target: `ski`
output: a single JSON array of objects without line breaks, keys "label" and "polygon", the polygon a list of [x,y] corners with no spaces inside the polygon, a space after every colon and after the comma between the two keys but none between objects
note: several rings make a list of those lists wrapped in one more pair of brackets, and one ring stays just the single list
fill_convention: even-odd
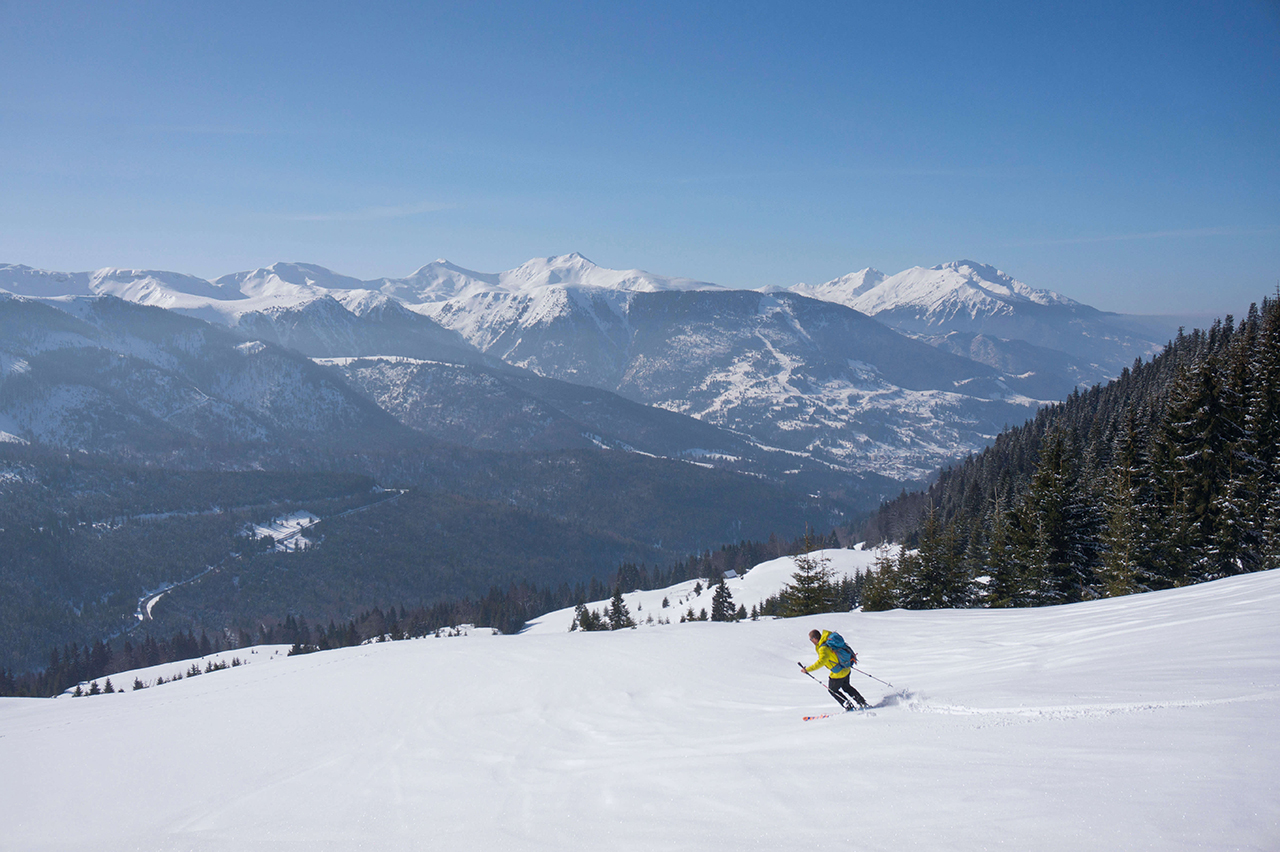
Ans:
[{"label": "ski", "polygon": [[835,717],[845,715],[849,713],[858,713],[863,715],[874,716],[875,712],[864,708],[852,708],[841,713],[826,713],[802,716],[802,721],[808,721]]}]

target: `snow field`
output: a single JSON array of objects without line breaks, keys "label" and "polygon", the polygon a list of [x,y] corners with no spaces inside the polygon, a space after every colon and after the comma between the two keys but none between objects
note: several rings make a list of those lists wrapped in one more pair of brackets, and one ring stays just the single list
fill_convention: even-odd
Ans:
[{"label": "snow field", "polygon": [[[696,616],[703,608],[710,612],[715,586],[703,579],[685,581],[665,589],[624,592],[623,599],[633,618],[641,627],[660,626],[656,622],[661,618],[676,624],[691,606]],[[796,569],[794,558],[787,556],[761,563],[743,575],[725,581],[735,606],[742,605],[748,612],[784,587],[790,580]],[[870,570],[880,552],[857,549],[814,550],[811,555],[816,561],[825,559],[834,579]],[[574,620],[575,608],[570,607],[544,615],[530,621],[521,635],[567,632]],[[588,609],[602,612],[610,606],[610,599],[586,603]],[[695,586],[702,586],[701,595],[694,595]],[[655,619],[654,626],[645,623],[650,615]],[[668,599],[669,607],[662,608],[663,598]]]},{"label": "snow field", "polygon": [[[605,633],[532,632],[515,636],[468,636],[370,645],[248,665],[137,692],[72,700],[0,699],[0,764],[6,768],[0,816],[6,850],[417,850],[450,849],[1157,850],[1280,849],[1280,571],[1159,593],[1042,610],[855,613],[734,624],[696,623]],[[838,629],[860,653],[859,667],[895,684],[894,689],[853,674],[876,712],[802,722],[800,716],[832,709],[834,702],[795,666],[815,656],[805,636],[813,626]]]}]

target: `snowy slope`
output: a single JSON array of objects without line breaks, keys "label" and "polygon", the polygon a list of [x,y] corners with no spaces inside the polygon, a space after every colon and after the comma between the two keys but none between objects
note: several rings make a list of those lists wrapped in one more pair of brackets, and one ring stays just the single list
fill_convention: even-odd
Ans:
[{"label": "snowy slope", "polygon": [[0,264],[0,289],[16,294],[44,297],[68,295],[95,295],[90,288],[90,273],[64,273],[37,269],[20,264]]},{"label": "snowy slope", "polygon": [[[229,325],[251,338],[278,342],[319,358],[392,355],[472,363],[486,356],[560,380],[602,389],[742,433],[759,444],[838,471],[914,482],[988,444],[1002,427],[1025,420],[1042,403],[1066,397],[1076,386],[1105,382],[1161,345],[1115,317],[1046,290],[1035,289],[990,266],[965,260],[888,275],[869,268],[814,287],[796,284],[790,291],[733,291],[700,281],[601,267],[578,253],[529,260],[515,269],[485,274],[438,259],[404,278],[363,281],[308,263],[282,263],[209,281],[172,273],[109,269],[68,275],[0,265],[0,289],[49,295],[64,286],[69,292],[108,293]],[[901,333],[915,336],[936,349],[890,341]]]},{"label": "snowy slope", "polygon": [[287,300],[296,298],[307,299],[336,290],[362,289],[364,283],[358,279],[338,274],[314,264],[290,263],[281,262],[265,268],[223,276],[217,279],[213,284],[237,291],[247,296],[264,296],[279,297]]},{"label": "snowy slope", "polygon": [[566,255],[532,259],[516,268],[495,274],[477,272],[459,267],[443,259],[422,267],[406,279],[387,280],[382,288],[384,292],[414,303],[437,302],[461,296],[472,296],[483,292],[527,295],[548,287],[586,287],[631,292],[650,292],[671,290],[717,289],[717,285],[685,278],[660,276],[637,269],[615,270],[599,266],[577,252]]},{"label": "snowy slope", "polygon": [[[0,812],[6,850],[348,850],[352,849],[687,850],[1275,850],[1280,836],[1280,571],[1165,592],[1041,610],[858,613],[734,624],[696,623],[613,633],[536,633],[511,637],[476,635],[374,645],[248,665],[126,694],[60,700],[0,699],[0,763],[7,771]],[[855,673],[875,712],[805,722],[799,717],[835,705],[795,665],[814,656],[805,635],[811,627],[837,628],[858,648],[862,668],[896,685],[894,690]]]},{"label": "snowy slope", "polygon": [[489,298],[527,300],[546,290],[567,287],[624,293],[675,290],[718,289],[717,285],[685,278],[660,276],[637,269],[617,270],[601,267],[576,252],[565,255],[531,259],[517,268],[498,273],[483,273],[463,268],[442,259],[426,265],[404,278],[383,278],[366,281],[339,274],[317,264],[279,262],[268,267],[225,275],[212,282],[182,273],[108,268],[94,272],[60,273],[11,264],[0,264],[0,289],[28,296],[91,295],[111,294],[130,301],[177,310],[209,320],[233,324],[241,314],[291,308],[329,295],[340,300],[356,313],[363,313],[356,305],[374,292],[410,305],[428,305],[456,298],[472,299],[486,294]]},{"label": "snowy slope", "polygon": [[846,275],[820,285],[797,284],[787,289],[798,294],[818,299],[840,303],[852,307],[857,298],[885,281],[886,276],[878,270],[867,268],[860,271]]},{"label": "snowy slope", "polygon": [[[1014,374],[1034,371],[1053,378],[1050,383],[1063,387],[1062,394],[1073,384],[1091,384],[1110,380],[1137,357],[1147,358],[1162,349],[1163,336],[1146,332],[1125,317],[1103,312],[1046,289],[1036,289],[991,266],[964,259],[928,268],[915,267],[887,277],[874,270],[865,270],[816,286],[801,284],[789,288],[794,292],[846,305],[906,333],[917,335],[952,352],[956,347],[944,344],[950,334],[987,336],[1000,350],[984,361],[979,350],[971,354],[991,366],[1011,367]],[[1038,350],[1025,359],[1008,342],[1034,345]],[[1057,355],[1057,363],[1047,364],[1045,357]]]},{"label": "snowy slope", "polygon": [[959,316],[975,319],[987,315],[1009,313],[1019,304],[1053,305],[1070,307],[1081,305],[1052,291],[1033,288],[988,265],[962,260],[929,268],[915,267],[889,277],[879,276],[879,281],[856,274],[823,285],[833,291],[844,290],[844,304],[871,315],[909,307],[917,309],[932,322],[941,323]]},{"label": "snowy slope", "polygon": [[[690,609],[696,614],[704,609],[710,612],[714,588],[699,580],[689,580],[666,589],[629,591],[623,594],[623,600],[634,618],[642,627],[663,626],[666,621],[679,623],[680,615]],[[794,558],[787,556],[757,565],[744,575],[725,580],[735,605],[741,604],[749,611],[769,597],[777,594],[789,581],[796,569]],[[825,561],[835,579],[870,570],[880,552],[857,549],[815,550],[812,555],[815,560]],[[575,608],[571,607],[546,614],[529,622],[522,635],[566,632],[574,622]],[[590,610],[602,611],[610,605],[609,599],[585,603]],[[661,606],[664,599],[668,601],[668,607]]]},{"label": "snowy slope", "polygon": [[195,442],[217,445],[272,442],[284,446],[296,441],[338,442],[346,437],[368,443],[386,435],[409,441],[413,436],[386,413],[321,367],[295,353],[257,341],[246,341],[219,327],[173,313],[112,298],[76,297],[33,299],[0,295],[0,429],[26,440],[85,450],[137,448],[160,452]]}]

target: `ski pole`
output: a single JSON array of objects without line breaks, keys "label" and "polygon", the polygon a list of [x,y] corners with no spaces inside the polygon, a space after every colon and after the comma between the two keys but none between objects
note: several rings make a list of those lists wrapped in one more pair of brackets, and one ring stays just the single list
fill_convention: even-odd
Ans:
[{"label": "ski pole", "polygon": [[828,686],[824,685],[806,669],[802,663],[798,663],[798,665],[804,673],[816,682],[823,686],[842,706],[848,707],[849,705],[841,695]]},{"label": "ski pole", "polygon": [[891,684],[862,670],[852,666],[850,666],[851,670],[856,671],[875,680],[892,688],[896,688]]}]

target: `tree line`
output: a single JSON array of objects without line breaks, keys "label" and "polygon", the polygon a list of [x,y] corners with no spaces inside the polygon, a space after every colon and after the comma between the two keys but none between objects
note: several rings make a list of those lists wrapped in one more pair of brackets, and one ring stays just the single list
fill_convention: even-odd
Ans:
[{"label": "tree line", "polygon": [[[866,575],[859,570],[852,576],[834,577],[829,558],[814,556],[814,550],[840,547],[835,531],[828,537],[815,536],[807,531],[804,537],[791,544],[784,555],[794,555],[796,567],[791,579],[779,592],[747,610],[744,604],[735,603],[724,579],[724,572],[703,572],[697,576],[708,576],[707,588],[712,590],[711,608],[702,607],[695,613],[692,605],[678,618],[681,623],[696,621],[733,622],[763,617],[792,617],[833,612],[850,611],[860,606]],[[625,604],[620,586],[615,586],[612,599],[603,611],[592,610],[579,601],[569,630],[589,631],[620,630],[638,625]],[[704,589],[700,581],[693,588],[693,597],[700,597]],[[716,561],[707,554],[702,564],[705,568]],[[670,617],[659,616],[658,623],[669,623]],[[663,598],[662,609],[669,608],[669,599]],[[651,613],[647,622],[654,621]]]},{"label": "tree line", "polygon": [[232,648],[252,644],[247,633],[229,637],[219,633],[211,637],[202,631],[198,637],[191,631],[175,633],[169,638],[146,637],[136,644],[126,637],[117,644],[100,640],[87,644],[68,643],[50,650],[48,663],[44,669],[18,674],[0,666],[0,696],[38,697],[56,695],[78,684],[102,680],[111,674],[173,662],[191,660]]},{"label": "tree line", "polygon": [[[732,568],[741,572],[762,561],[821,547],[839,546],[834,531],[830,536],[798,538],[789,542],[772,535],[766,542],[742,542],[692,555],[665,568],[630,562],[619,564],[610,582],[595,576],[588,581],[547,586],[525,581],[491,587],[485,595],[438,602],[431,605],[372,607],[344,620],[310,624],[305,617],[289,614],[283,619],[195,635],[190,629],[167,638],[122,636],[110,642],[70,643],[50,649],[45,668],[21,673],[0,667],[0,696],[46,697],[58,694],[81,683],[99,681],[112,674],[166,663],[197,659],[213,653],[256,645],[290,644],[292,653],[305,653],[358,645],[369,641],[418,638],[464,623],[497,628],[502,633],[518,633],[528,620],[544,613],[609,597],[612,592],[662,588],[697,577],[723,585],[723,572]],[[716,607],[729,607],[723,599]]]},{"label": "tree line", "polygon": [[1230,315],[1207,330],[1183,332],[1147,364],[1139,360],[1112,383],[1074,394],[1063,403],[1042,409],[1034,419],[999,436],[991,448],[942,473],[929,489],[890,501],[867,525],[868,541],[904,543],[916,549],[880,559],[864,590],[863,609],[1047,605],[1181,586],[1280,566],[1280,294],[1252,307],[1238,326]]}]

